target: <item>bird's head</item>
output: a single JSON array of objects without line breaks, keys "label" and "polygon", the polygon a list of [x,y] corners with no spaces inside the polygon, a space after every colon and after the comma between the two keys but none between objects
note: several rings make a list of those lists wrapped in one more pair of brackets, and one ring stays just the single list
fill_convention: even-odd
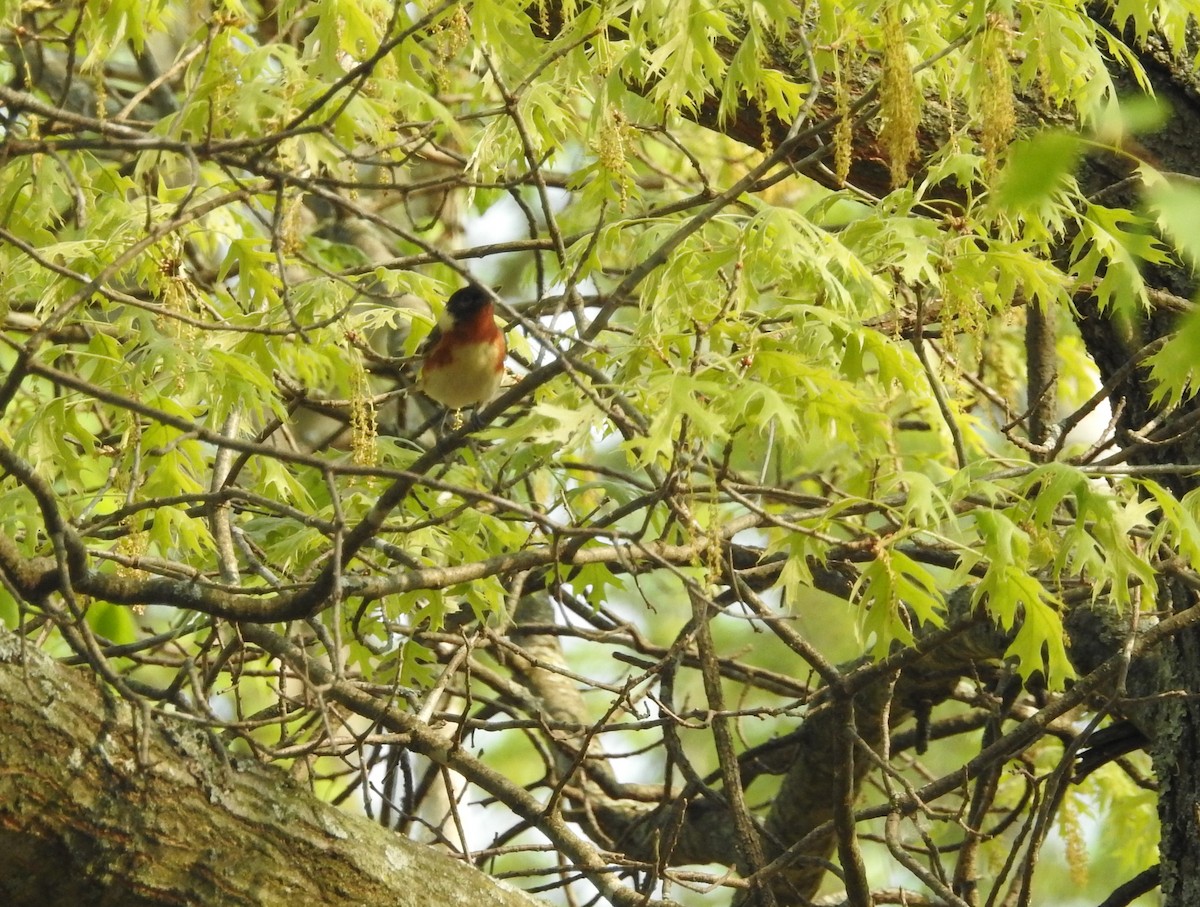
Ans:
[{"label": "bird's head", "polygon": [[446,312],[454,322],[459,322],[469,319],[490,304],[492,300],[488,293],[478,285],[470,284],[454,292],[447,301]]}]

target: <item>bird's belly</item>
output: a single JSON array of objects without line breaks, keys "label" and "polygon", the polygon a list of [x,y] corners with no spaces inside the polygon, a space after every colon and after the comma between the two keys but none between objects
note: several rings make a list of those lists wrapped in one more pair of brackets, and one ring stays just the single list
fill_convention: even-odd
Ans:
[{"label": "bird's belly", "polygon": [[483,403],[494,397],[500,387],[503,371],[498,365],[496,349],[490,344],[483,344],[471,347],[460,347],[454,351],[453,360],[448,366],[424,371],[422,375],[422,388],[426,394],[450,409],[458,409]]}]

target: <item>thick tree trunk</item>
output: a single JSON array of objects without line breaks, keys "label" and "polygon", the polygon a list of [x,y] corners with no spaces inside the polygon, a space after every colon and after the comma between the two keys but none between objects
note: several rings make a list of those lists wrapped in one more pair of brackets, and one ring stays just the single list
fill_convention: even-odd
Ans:
[{"label": "thick tree trunk", "polygon": [[1188,691],[1188,696],[1167,697],[1159,708],[1153,749],[1155,771],[1160,784],[1159,813],[1161,828],[1160,857],[1160,881],[1164,904],[1168,907],[1189,907],[1200,904],[1200,762],[1200,711],[1196,704],[1196,693],[1200,691],[1200,633],[1193,629],[1172,639],[1165,648],[1161,690]]},{"label": "thick tree trunk", "polygon": [[467,903],[500,907],[531,907],[538,902],[500,884],[474,868],[322,802],[277,771],[252,762],[227,763],[213,751],[203,730],[180,723],[140,720],[123,701],[103,696],[88,675],[57,665],[0,630],[0,903],[10,907],[182,905],[296,905],[381,904],[417,907]]},{"label": "thick tree trunk", "polygon": [[[1191,907],[1200,903],[1200,739],[1200,631],[1192,627],[1169,640],[1161,648],[1153,694],[1160,698],[1139,724],[1151,739],[1150,750],[1160,787],[1158,805],[1161,832],[1159,876],[1164,907]],[[1161,131],[1139,138],[1139,153],[1164,172],[1200,176],[1200,149],[1194,139],[1200,132],[1200,86],[1190,60],[1174,59],[1152,40],[1138,54],[1154,87],[1156,99],[1172,113]],[[1148,313],[1131,332],[1128,320],[1103,313],[1084,300],[1077,322],[1089,351],[1106,381],[1126,366],[1139,347],[1169,333],[1180,315],[1170,306]],[[1185,401],[1165,418],[1166,443],[1140,444],[1132,434],[1121,441],[1132,446],[1131,463],[1200,465],[1200,434],[1195,429],[1179,431],[1169,427],[1194,414],[1197,400]],[[1141,208],[1140,183],[1128,180],[1128,161],[1115,157],[1088,159],[1080,182],[1092,192],[1105,192],[1105,203]],[[1125,403],[1119,427],[1133,433],[1164,417],[1151,403],[1152,386],[1146,369],[1132,370],[1112,397]],[[1197,288],[1195,278],[1185,267],[1146,266],[1143,275],[1151,288],[1185,298],[1194,298]],[[1196,604],[1197,592],[1183,583],[1161,579],[1158,607],[1178,613]],[[1179,498],[1198,487],[1193,476],[1165,477],[1162,482]],[[1122,95],[1139,95],[1140,89],[1131,78],[1120,76],[1115,80]]]}]

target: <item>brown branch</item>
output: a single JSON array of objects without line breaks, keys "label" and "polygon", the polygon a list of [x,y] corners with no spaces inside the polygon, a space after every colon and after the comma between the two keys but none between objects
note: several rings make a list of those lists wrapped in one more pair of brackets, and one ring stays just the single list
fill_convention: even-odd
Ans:
[{"label": "brown branch", "polygon": [[242,630],[246,641],[261,648],[287,666],[290,672],[325,696],[394,733],[404,735],[408,748],[452,770],[502,802],[515,814],[535,827],[574,862],[576,870],[584,873],[617,907],[672,907],[673,902],[666,900],[650,900],[618,883],[611,872],[608,861],[588,842],[576,834],[562,817],[545,809],[542,803],[524,788],[470,754],[453,740],[434,730],[409,713],[360,689],[356,684],[337,678],[325,665],[311,659],[291,641],[263,626],[247,625]]}]

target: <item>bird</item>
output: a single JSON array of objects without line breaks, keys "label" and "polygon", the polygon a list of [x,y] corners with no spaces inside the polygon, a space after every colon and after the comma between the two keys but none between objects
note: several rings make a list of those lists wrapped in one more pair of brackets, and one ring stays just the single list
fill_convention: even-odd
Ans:
[{"label": "bird", "polygon": [[477,407],[491,400],[500,389],[508,346],[495,318],[491,295],[478,285],[470,284],[451,294],[437,324],[420,350],[423,359],[419,375],[418,387],[428,397],[455,412],[467,407]]}]

